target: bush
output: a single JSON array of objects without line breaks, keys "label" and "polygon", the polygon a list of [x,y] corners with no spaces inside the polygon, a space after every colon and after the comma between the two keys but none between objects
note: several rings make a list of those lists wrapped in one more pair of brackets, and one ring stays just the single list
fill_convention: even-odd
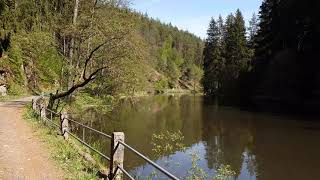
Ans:
[{"label": "bush", "polygon": [[164,93],[165,90],[168,86],[168,81],[166,79],[163,79],[159,80],[159,81],[155,83],[155,92],[158,93]]}]

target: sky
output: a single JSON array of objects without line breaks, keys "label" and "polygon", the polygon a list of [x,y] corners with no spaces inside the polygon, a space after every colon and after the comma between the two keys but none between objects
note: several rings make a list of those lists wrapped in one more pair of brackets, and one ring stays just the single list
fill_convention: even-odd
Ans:
[{"label": "sky", "polygon": [[202,38],[206,38],[206,33],[211,17],[218,18],[219,14],[225,17],[232,12],[234,12],[239,8],[243,14],[244,17],[247,23],[254,13],[258,14],[259,8],[263,0],[133,0],[133,4],[132,7],[139,12],[146,13],[151,17],[160,19],[163,22],[168,23],[172,22],[172,25],[176,26],[180,29],[187,30],[192,33]]}]

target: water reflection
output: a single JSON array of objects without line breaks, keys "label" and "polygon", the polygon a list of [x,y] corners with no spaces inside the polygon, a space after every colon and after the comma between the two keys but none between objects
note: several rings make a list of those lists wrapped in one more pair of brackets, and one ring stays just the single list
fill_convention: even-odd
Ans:
[{"label": "water reflection", "polygon": [[[318,174],[320,158],[320,124],[315,122],[297,121],[297,119],[280,117],[264,114],[247,112],[232,108],[220,106],[213,102],[205,103],[202,96],[159,96],[125,100],[121,101],[112,113],[99,113],[92,109],[84,112],[76,118],[95,128],[108,133],[115,131],[121,131],[125,132],[127,142],[137,149],[169,169],[181,178],[185,178],[191,166],[191,153],[198,152],[200,156],[199,164],[211,177],[215,174],[218,167],[222,164],[229,164],[237,172],[236,179],[258,179],[262,180],[277,179],[320,179]],[[152,134],[167,131],[181,131],[185,138],[183,143],[187,146],[186,152],[176,152],[157,159],[152,150],[151,140]],[[130,152],[126,152],[125,167],[141,177],[149,175],[154,169]],[[104,152],[109,153],[109,141],[89,132],[85,132],[86,140]],[[82,136],[82,131],[78,128],[78,134]]]}]

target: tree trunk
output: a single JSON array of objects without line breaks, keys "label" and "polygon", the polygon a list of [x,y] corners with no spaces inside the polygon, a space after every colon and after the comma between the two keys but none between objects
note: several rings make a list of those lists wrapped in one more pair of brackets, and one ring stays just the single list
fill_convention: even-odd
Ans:
[{"label": "tree trunk", "polygon": [[[77,19],[78,15],[79,3],[80,0],[75,0],[74,12],[73,19],[73,28],[77,27],[76,26]],[[69,55],[70,61],[72,65],[72,60],[74,52],[74,46],[75,42],[74,39],[74,35],[71,36],[71,41]]]},{"label": "tree trunk", "polygon": [[[97,4],[97,0],[93,0],[93,6],[91,12],[90,28],[90,30],[92,30],[93,24],[93,22],[95,10]],[[88,43],[87,52],[88,57],[90,53],[92,48],[91,49],[92,43],[92,33],[90,32]],[[91,63],[91,69],[92,67],[92,61]]]},{"label": "tree trunk", "polygon": [[[75,37],[74,32],[71,36],[69,51],[69,65],[71,68],[73,64],[74,52],[75,41]],[[77,20],[78,14],[78,12],[80,0],[75,0],[74,12],[73,17],[73,29],[75,32]],[[69,71],[68,84],[68,88],[72,87],[73,85],[73,76]]]}]

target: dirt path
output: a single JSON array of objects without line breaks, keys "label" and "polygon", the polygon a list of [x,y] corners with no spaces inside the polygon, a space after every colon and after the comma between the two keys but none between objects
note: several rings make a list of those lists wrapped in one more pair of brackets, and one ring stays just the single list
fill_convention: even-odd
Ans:
[{"label": "dirt path", "polygon": [[0,180],[12,179],[17,180],[23,179],[29,180],[51,180],[62,179],[62,174],[50,159],[47,150],[37,137],[35,137],[31,129],[22,118],[23,105],[31,102],[32,97],[22,99],[4,102],[0,102]]}]

